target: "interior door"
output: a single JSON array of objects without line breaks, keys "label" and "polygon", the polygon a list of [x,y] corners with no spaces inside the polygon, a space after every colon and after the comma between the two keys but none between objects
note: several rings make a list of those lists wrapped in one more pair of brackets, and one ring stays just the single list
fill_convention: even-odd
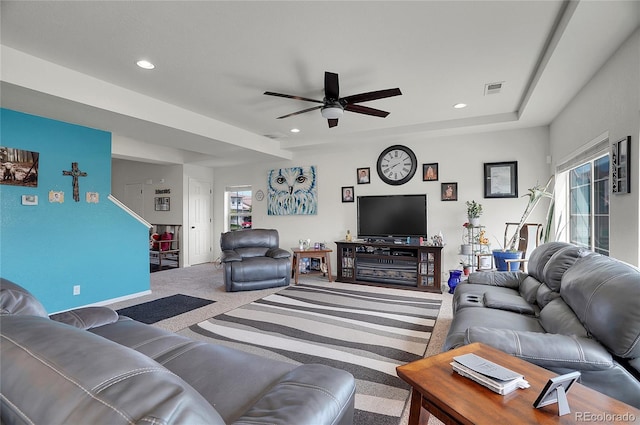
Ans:
[{"label": "interior door", "polygon": [[123,201],[123,203],[141,217],[144,217],[144,208],[143,185],[140,183],[133,184],[125,184],[125,198]]},{"label": "interior door", "polygon": [[213,261],[213,254],[211,242],[212,238],[212,220],[211,216],[212,186],[211,182],[198,180],[189,178],[189,209],[188,218],[189,244],[188,260],[190,265],[205,263]]}]

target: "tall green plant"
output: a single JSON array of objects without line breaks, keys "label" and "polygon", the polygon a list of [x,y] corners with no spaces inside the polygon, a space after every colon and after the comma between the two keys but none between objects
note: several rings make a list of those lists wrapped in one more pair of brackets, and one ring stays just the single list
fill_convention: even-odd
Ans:
[{"label": "tall green plant", "polygon": [[[554,177],[552,176],[544,186],[538,184],[528,190],[527,194],[523,195],[523,197],[528,196],[529,200],[516,229],[512,237],[507,242],[505,234],[505,242],[504,247],[511,251],[515,251],[520,238],[520,231],[535,208],[541,199],[546,198],[550,198],[553,204],[553,191],[548,191],[552,184]],[[553,213],[553,209],[551,206],[547,214],[544,233],[546,240],[548,240],[550,231]]]}]

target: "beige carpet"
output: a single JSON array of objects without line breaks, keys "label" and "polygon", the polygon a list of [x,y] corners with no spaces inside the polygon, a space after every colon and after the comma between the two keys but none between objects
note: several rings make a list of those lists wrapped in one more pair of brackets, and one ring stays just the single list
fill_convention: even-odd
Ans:
[{"label": "beige carpet", "polygon": [[[109,305],[109,308],[118,309],[176,294],[183,294],[217,301],[213,304],[152,324],[156,326],[174,332],[185,328],[259,299],[283,289],[283,287],[254,291],[227,293],[224,288],[222,270],[214,264],[210,263],[185,268],[162,271],[151,274],[151,294],[144,296]],[[440,310],[426,353],[427,356],[439,353],[442,346],[451,322],[452,314],[451,302],[452,296],[446,292],[442,294],[429,294],[431,298],[443,300]],[[334,287],[344,287],[345,284],[334,282],[330,283],[324,278],[319,275],[302,276],[300,279],[301,283],[325,284]],[[408,423],[408,402],[400,424]],[[442,423],[432,417],[429,421],[429,425],[438,425]],[[369,286],[370,291],[389,290]],[[393,289],[400,295],[407,290],[401,289]]]}]

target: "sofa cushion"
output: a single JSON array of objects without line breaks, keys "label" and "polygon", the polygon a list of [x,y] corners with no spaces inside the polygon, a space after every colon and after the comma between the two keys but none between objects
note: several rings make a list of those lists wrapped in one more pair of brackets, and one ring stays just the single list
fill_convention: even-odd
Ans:
[{"label": "sofa cushion", "polygon": [[0,278],[0,315],[31,315],[43,317],[48,317],[46,310],[42,304],[27,290],[12,282],[4,278]]},{"label": "sofa cushion", "polygon": [[541,334],[545,332],[540,324],[538,319],[533,316],[524,315],[508,311],[489,308],[462,308],[455,313],[445,342],[443,348],[445,350],[456,348],[465,344],[465,336],[468,328],[472,326],[477,326],[500,329],[507,327],[516,330],[529,331]]},{"label": "sofa cushion", "polygon": [[565,272],[579,259],[590,253],[590,251],[583,248],[572,245],[569,245],[556,251],[549,259],[543,269],[543,282],[552,290],[556,292],[560,292],[561,280]]},{"label": "sofa cushion", "polygon": [[465,343],[481,342],[494,347],[506,353],[523,359],[546,368],[580,370],[606,370],[614,367],[614,362],[610,353],[597,342],[591,339],[572,336],[539,333],[523,331],[517,331],[510,329],[498,329],[473,326],[466,331]]},{"label": "sofa cushion", "polygon": [[68,424],[221,424],[225,423],[213,407],[183,380],[156,362],[140,353],[80,329],[41,317],[40,316],[0,316],[2,394],[1,409],[1,423]]},{"label": "sofa cushion", "polygon": [[536,247],[531,253],[527,266],[528,274],[541,282],[544,282],[544,269],[548,261],[551,257],[554,254],[559,250],[573,245],[563,242],[549,242]]},{"label": "sofa cushion", "polygon": [[546,332],[550,333],[566,335],[572,335],[582,337],[588,337],[588,333],[578,318],[570,307],[566,304],[562,298],[559,297],[548,303],[541,311],[539,316],[540,321]]},{"label": "sofa cushion", "polygon": [[484,304],[486,307],[510,311],[522,314],[532,315],[536,315],[536,310],[521,297],[517,295],[494,293],[496,292],[488,292],[484,294]]},{"label": "sofa cushion", "polygon": [[577,261],[563,276],[560,294],[588,331],[592,335],[616,355],[625,358],[633,358],[640,357],[640,270],[634,267],[605,256],[594,254]]},{"label": "sofa cushion", "polygon": [[67,311],[50,315],[50,319],[82,329],[89,329],[116,322],[119,317],[115,311],[107,307],[85,307]]},{"label": "sofa cushion", "polygon": [[226,422],[277,424],[326,423],[332,418],[344,417],[341,412],[353,405],[354,379],[348,372],[322,365],[310,365],[298,366],[291,363],[269,359],[223,346],[201,342],[128,319],[123,319],[114,324],[90,330],[95,333],[123,345],[131,347],[152,358],[183,379],[211,403]]}]

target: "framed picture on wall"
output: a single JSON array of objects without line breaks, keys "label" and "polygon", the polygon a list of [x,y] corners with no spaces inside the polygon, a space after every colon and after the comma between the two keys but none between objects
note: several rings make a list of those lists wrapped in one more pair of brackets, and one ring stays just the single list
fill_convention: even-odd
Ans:
[{"label": "framed picture on wall", "polygon": [[518,198],[518,185],[517,160],[510,162],[506,162],[484,163],[484,198]]},{"label": "framed picture on wall", "polygon": [[437,181],[438,179],[438,163],[426,163],[428,164],[423,164],[423,181]]},{"label": "framed picture on wall", "polygon": [[448,183],[441,183],[441,201],[458,201],[458,182],[450,182]]},{"label": "framed picture on wall", "polygon": [[37,187],[38,181],[39,153],[15,148],[0,146],[0,162],[1,166],[0,177],[0,184],[33,187]]},{"label": "framed picture on wall", "polygon": [[170,197],[155,197],[155,211],[170,211]]},{"label": "framed picture on wall", "polygon": [[342,187],[341,191],[342,193],[342,202],[354,202],[354,187],[352,186],[348,186],[346,187]]},{"label": "framed picture on wall", "polygon": [[629,161],[630,141],[631,137],[628,136],[612,144],[611,156],[612,192],[615,194],[625,194],[630,193],[630,165]]},{"label": "framed picture on wall", "polygon": [[370,169],[371,168],[368,167],[364,168],[358,168],[357,171],[357,183],[360,184],[369,184],[370,182]]}]

